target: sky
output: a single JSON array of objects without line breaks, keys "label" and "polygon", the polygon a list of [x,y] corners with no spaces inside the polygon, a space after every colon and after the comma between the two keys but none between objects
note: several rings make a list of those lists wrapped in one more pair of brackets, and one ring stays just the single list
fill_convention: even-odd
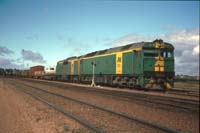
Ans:
[{"label": "sky", "polygon": [[12,68],[25,69],[35,65],[43,65],[47,67],[55,67],[57,62],[72,56],[79,56],[91,52],[135,42],[148,41],[153,41],[158,38],[162,39],[166,42],[172,43],[175,47],[175,74],[199,75],[199,1],[134,1],[106,0],[102,1],[98,0],[36,0],[29,1],[25,0],[0,0],[0,68]]}]

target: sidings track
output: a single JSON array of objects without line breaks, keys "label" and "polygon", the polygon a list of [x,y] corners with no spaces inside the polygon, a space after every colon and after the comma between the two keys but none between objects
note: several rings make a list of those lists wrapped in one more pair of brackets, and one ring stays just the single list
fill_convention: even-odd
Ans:
[{"label": "sidings track", "polygon": [[91,124],[90,124],[86,121],[79,118],[74,115],[70,114],[72,113],[67,112],[62,108],[58,106],[55,106],[57,105],[51,103],[44,99],[40,97],[25,91],[21,89],[17,89],[27,94],[40,101],[44,103],[45,104],[46,104],[50,107],[58,111],[71,118],[75,120],[86,127],[87,128],[92,130],[96,132],[97,133],[105,133],[105,131],[98,128]]},{"label": "sidings track", "polygon": [[[161,96],[157,95],[150,95],[146,94],[132,93],[120,91],[116,91],[108,90],[98,89],[83,87],[76,87],[72,85],[67,85],[67,86],[63,84],[57,83],[32,80],[31,80],[31,83],[32,82],[45,85],[50,85],[63,89],[67,89],[73,91],[78,91],[88,93],[96,93],[100,94],[104,96],[109,96],[125,100],[125,99],[132,100],[142,101],[146,103],[146,104],[150,104],[155,106],[167,109],[172,109],[170,108],[181,110],[192,112],[199,112],[199,101],[194,100],[190,99],[186,99],[174,97]],[[25,79],[25,81],[26,81],[30,82],[30,81]]]},{"label": "sidings track", "polygon": [[168,90],[167,93],[172,94],[185,96],[198,97],[199,97],[199,91],[197,90],[193,90],[188,88],[186,89],[175,88]]},{"label": "sidings track", "polygon": [[[27,88],[28,87],[33,89],[47,94],[54,95],[58,97],[62,97],[64,99],[71,100],[80,104],[81,104],[85,105],[90,106],[99,110],[101,110],[105,112],[109,113],[122,117],[126,119],[128,119],[134,122],[137,122],[143,125],[150,126],[148,127],[154,128],[161,131],[173,133],[180,133],[180,132],[163,126],[153,123],[143,120],[137,118],[132,116],[111,110],[100,106],[83,101],[75,99],[70,97],[55,93],[48,91],[32,86],[22,83],[17,82],[21,86],[17,85],[16,84],[16,81],[14,85],[12,82],[12,84],[18,88],[21,88],[22,86]],[[64,110],[58,106],[54,105],[55,104],[50,103],[44,99],[43,99],[40,97],[30,93],[30,92],[25,91],[21,89],[18,89],[25,93],[30,95],[36,99],[42,102],[64,114],[77,121],[81,124],[90,129],[91,129],[96,132],[100,133],[105,132],[105,131],[95,127],[95,126],[90,125],[89,123],[77,117],[72,115]]]}]

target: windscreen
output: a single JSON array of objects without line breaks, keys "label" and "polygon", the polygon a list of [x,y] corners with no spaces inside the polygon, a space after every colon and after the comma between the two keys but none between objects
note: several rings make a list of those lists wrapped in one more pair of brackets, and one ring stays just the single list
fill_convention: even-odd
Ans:
[{"label": "windscreen", "polygon": [[158,57],[159,55],[164,58],[168,58],[173,57],[173,51],[166,50],[160,49],[159,50],[155,49],[156,50],[144,50],[144,57]]}]

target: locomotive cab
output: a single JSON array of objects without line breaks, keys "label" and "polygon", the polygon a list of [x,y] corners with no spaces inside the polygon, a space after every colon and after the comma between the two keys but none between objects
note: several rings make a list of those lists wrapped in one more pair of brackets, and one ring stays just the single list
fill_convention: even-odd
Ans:
[{"label": "locomotive cab", "polygon": [[156,40],[151,44],[149,44],[149,46],[143,49],[143,64],[144,76],[144,80],[145,88],[158,88],[169,89],[173,87],[174,69],[174,55],[173,50],[174,50],[173,46],[167,43],[165,43],[161,40]]}]

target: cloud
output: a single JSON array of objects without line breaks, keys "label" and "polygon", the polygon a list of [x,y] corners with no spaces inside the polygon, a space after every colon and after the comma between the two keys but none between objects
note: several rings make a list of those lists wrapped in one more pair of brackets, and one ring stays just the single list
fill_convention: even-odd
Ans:
[{"label": "cloud", "polygon": [[63,35],[57,35],[57,39],[63,41],[67,40],[65,39],[67,38]]},{"label": "cloud", "polygon": [[71,55],[78,56],[85,55],[87,53],[95,51],[94,50],[94,48],[91,44],[81,43],[77,46],[79,47],[75,47],[73,48],[71,53],[69,54]]},{"label": "cloud", "polygon": [[111,37],[103,37],[105,38],[97,37],[90,37],[94,40],[91,40],[95,43],[105,43],[109,42],[113,40]]},{"label": "cloud", "polygon": [[151,40],[151,37],[150,36],[146,36],[146,37],[142,35],[133,33],[131,34],[130,34],[123,36],[118,39],[113,41],[112,44],[112,45],[117,46],[119,46],[129,44],[134,42],[138,42],[147,41]]},{"label": "cloud", "polygon": [[[75,39],[71,37],[66,37],[62,35],[58,35],[60,36],[56,36],[58,40],[60,40],[62,42],[61,45],[62,43],[61,47],[67,50],[65,51],[69,54],[66,55],[71,56],[80,56],[90,52],[94,52],[92,51],[96,50],[94,46],[95,43],[96,45],[94,38],[93,40],[91,39],[90,41],[86,40],[82,40],[77,38],[78,39]],[[83,43],[86,42],[88,43]]]},{"label": "cloud", "polygon": [[33,34],[33,35],[25,37],[27,40],[38,40],[39,38],[38,34]]},{"label": "cloud", "polygon": [[199,40],[199,29],[185,29],[181,30],[177,30],[169,33],[165,35],[165,37],[167,40],[172,42],[178,45],[187,44],[191,45],[195,45],[198,44]]},{"label": "cloud", "polygon": [[19,69],[23,68],[23,65],[21,64],[16,64],[14,60],[9,59],[5,58],[1,58],[0,56],[0,67],[3,68],[14,68]]},{"label": "cloud", "polygon": [[[197,29],[182,29],[184,30],[179,30],[171,32],[165,35],[163,39],[171,43],[175,46],[175,66],[176,74],[196,75],[199,75],[199,30]],[[179,54],[176,54],[177,53]]]},{"label": "cloud", "polygon": [[119,46],[136,42],[149,41],[153,41],[156,39],[162,39],[166,42],[168,42],[174,45],[175,49],[175,53],[174,51],[175,57],[175,70],[176,74],[198,75],[199,75],[199,30],[198,28],[196,29],[187,29],[177,30],[161,35],[151,35],[145,36],[140,34],[136,34],[132,33],[121,37],[110,43],[114,46]]},{"label": "cloud", "polygon": [[194,47],[193,50],[193,54],[196,55],[194,54],[199,54],[199,45],[198,45]]},{"label": "cloud", "polygon": [[40,53],[29,51],[31,50],[21,50],[21,53],[24,60],[31,61],[37,63],[46,63],[46,62],[43,58],[43,57]]},{"label": "cloud", "polygon": [[111,41],[113,39],[108,37],[107,38],[103,38],[102,41],[104,42]]},{"label": "cloud", "polygon": [[0,46],[0,55],[7,55],[15,53],[14,52],[6,47],[2,46]]}]

